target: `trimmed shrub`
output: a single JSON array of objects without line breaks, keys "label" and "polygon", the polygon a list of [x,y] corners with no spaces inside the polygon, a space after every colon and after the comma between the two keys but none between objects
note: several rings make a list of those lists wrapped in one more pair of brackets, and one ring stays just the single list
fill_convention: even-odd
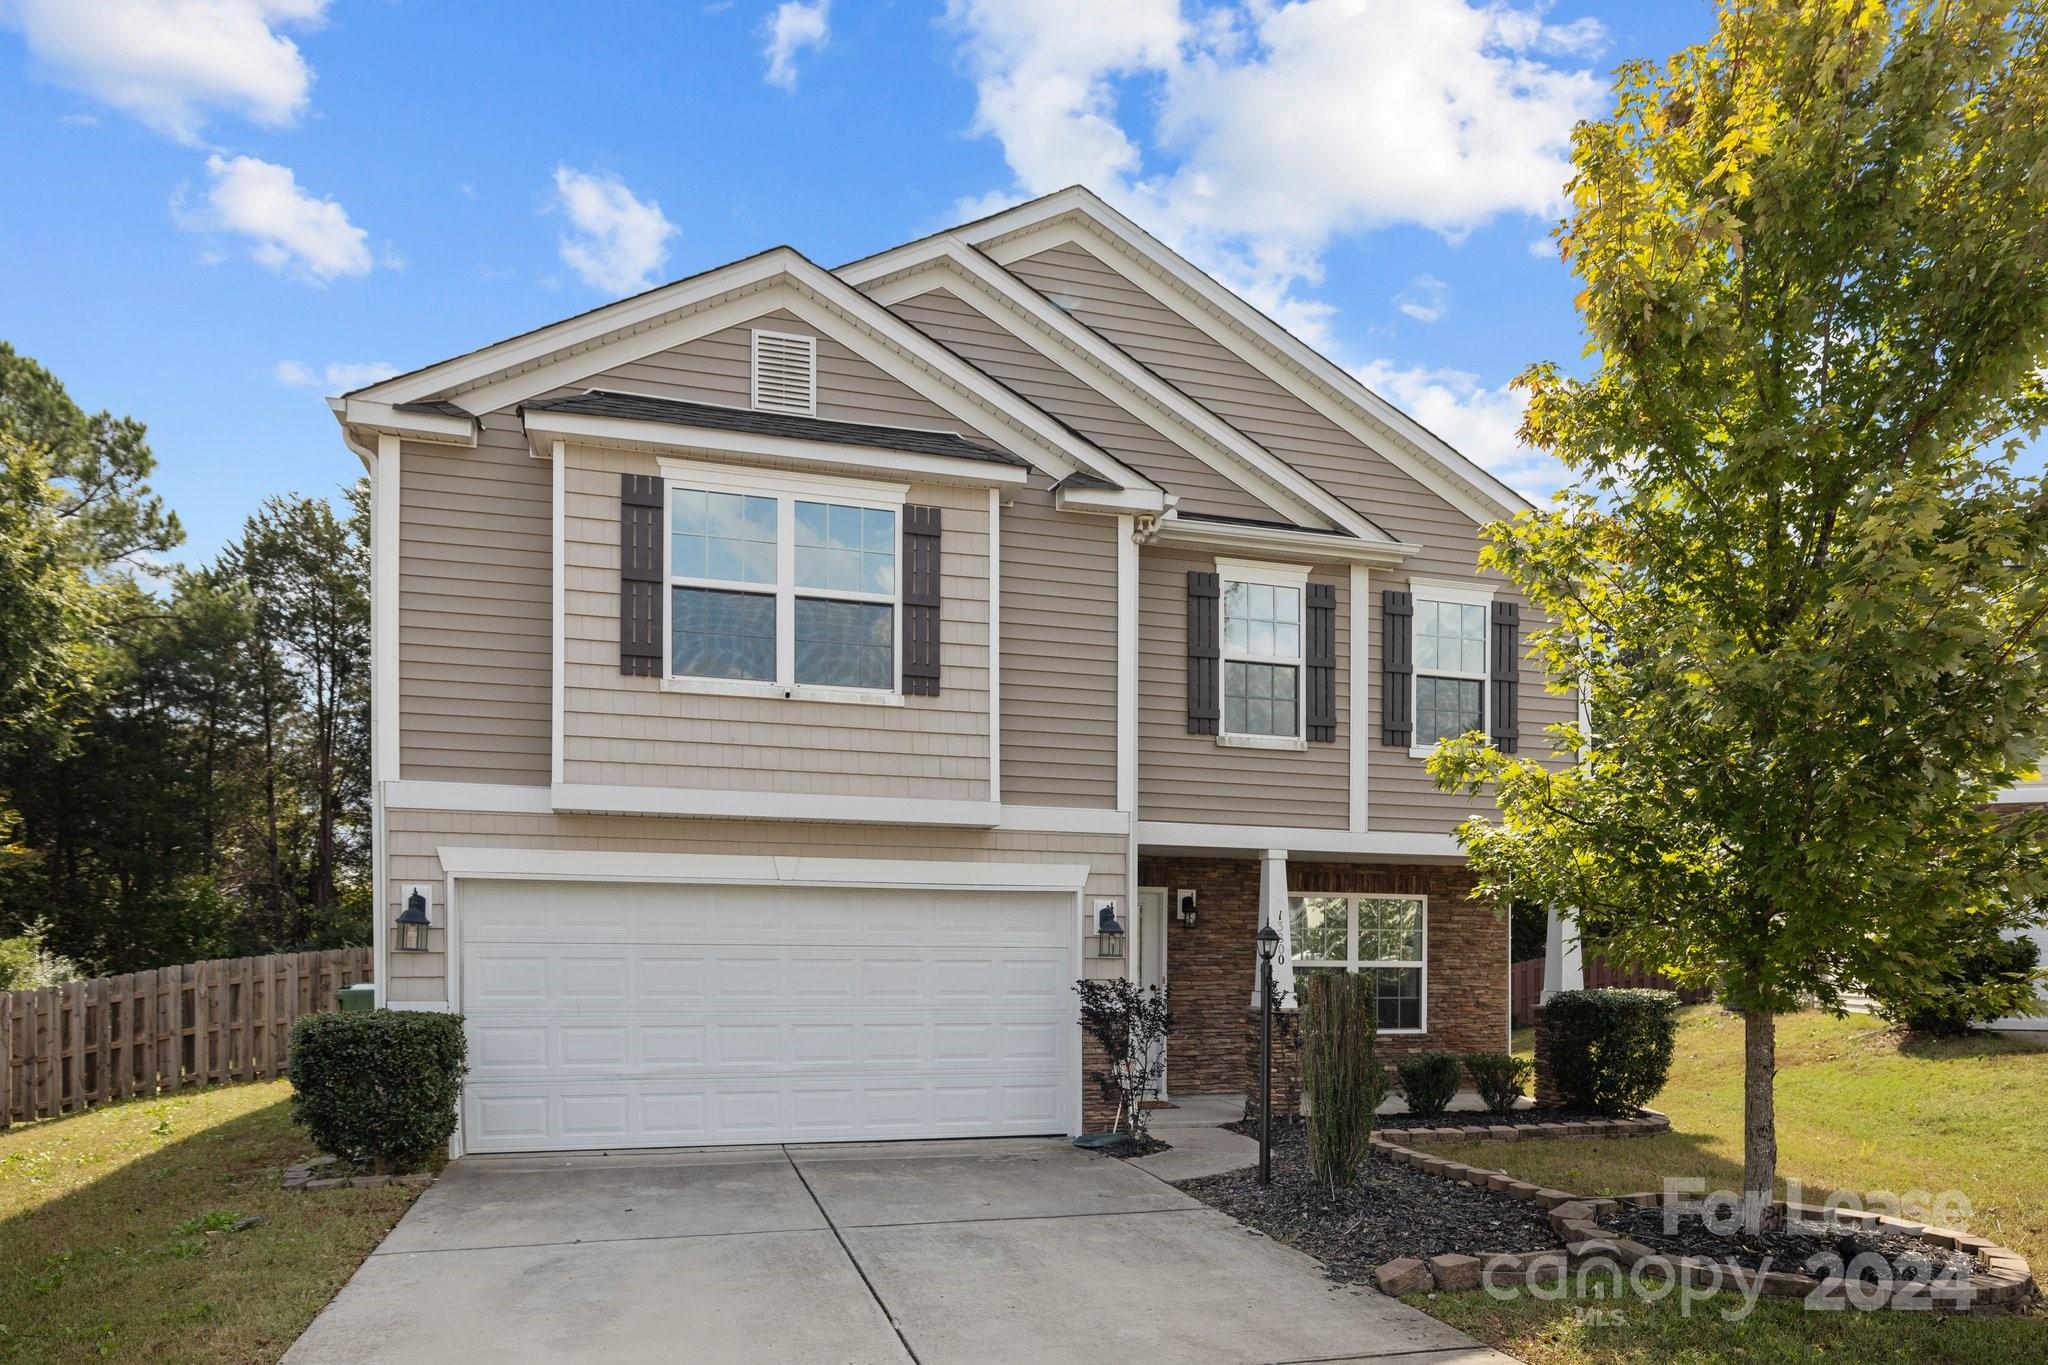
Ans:
[{"label": "trimmed shrub", "polygon": [[302,1016],[292,1028],[289,1075],[293,1087],[292,1114],[322,1150],[346,1161],[388,1173],[416,1169],[444,1147],[455,1129],[461,1084],[468,1068],[460,1014],[375,1010]]},{"label": "trimmed shrub", "polygon": [[1466,1054],[1463,1060],[1465,1069],[1490,1113],[1507,1115],[1525,1092],[1525,1085],[1533,1073],[1533,1064],[1529,1059],[1508,1053],[1477,1052]]},{"label": "trimmed shrub", "polygon": [[1934,1036],[1961,1036],[1976,1026],[2009,1016],[2030,1014],[2039,1011],[2038,947],[2030,938],[2007,939],[1994,932],[1977,935],[1978,941],[1961,949],[1951,965],[1935,975],[1927,991],[1910,1001],[1877,1000],[1879,1014],[1913,1032]]},{"label": "trimmed shrub", "polygon": [[1563,1105],[1614,1117],[1629,1114],[1655,1096],[1664,1085],[1674,1055],[1679,997],[1670,991],[1633,989],[1600,989],[1560,992],[1542,1007],[1538,1026],[1540,1063],[1549,1068],[1549,1079]]},{"label": "trimmed shrub", "polygon": [[1300,977],[1299,1062],[1303,1091],[1311,1110],[1306,1124],[1311,1173],[1326,1189],[1335,1190],[1351,1186],[1368,1154],[1374,1115],[1388,1088],[1387,1074],[1375,1057],[1376,1009],[1372,980],[1365,975],[1340,972],[1312,972]]},{"label": "trimmed shrub", "polygon": [[1451,1053],[1430,1051],[1401,1060],[1398,1065],[1402,1093],[1411,1115],[1424,1118],[1436,1118],[1445,1112],[1458,1091],[1461,1075],[1459,1059]]}]

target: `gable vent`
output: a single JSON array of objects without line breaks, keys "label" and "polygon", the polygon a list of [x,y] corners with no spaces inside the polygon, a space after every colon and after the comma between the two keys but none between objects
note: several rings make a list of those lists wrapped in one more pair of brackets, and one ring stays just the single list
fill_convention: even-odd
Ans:
[{"label": "gable vent", "polygon": [[752,335],[752,404],[757,410],[808,415],[816,415],[816,337],[755,331]]}]

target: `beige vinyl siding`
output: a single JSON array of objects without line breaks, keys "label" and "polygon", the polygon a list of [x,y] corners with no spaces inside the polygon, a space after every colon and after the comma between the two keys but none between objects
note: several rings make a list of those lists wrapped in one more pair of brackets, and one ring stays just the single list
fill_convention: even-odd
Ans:
[{"label": "beige vinyl siding", "polygon": [[[833,857],[980,862],[1086,863],[1091,870],[1086,889],[1088,897],[1118,897],[1127,909],[1125,837],[815,823],[803,824],[610,816],[472,813],[394,809],[387,813],[386,921],[396,916],[404,886],[415,881],[436,887],[429,952],[388,954],[387,997],[398,1002],[446,1000],[446,911],[440,890],[446,877],[436,851],[442,847],[571,850],[596,852]],[[1087,975],[1114,974],[1121,960],[1104,963],[1083,956]]]},{"label": "beige vinyl siding", "polygon": [[550,769],[551,639],[551,473],[545,462],[533,460],[514,415],[493,414],[474,450],[405,443],[401,449],[398,592],[399,775],[405,779],[481,783],[546,784]]},{"label": "beige vinyl siding", "polygon": [[[1371,664],[1376,675],[1380,657],[1378,595],[1383,588],[1405,586],[1408,573],[1494,583],[1506,599],[1514,597],[1502,577],[1478,570],[1479,528],[1468,516],[1215,340],[1186,315],[1169,307],[1118,269],[1080,245],[1066,244],[1019,261],[1009,268],[1037,289],[1073,300],[1073,315],[1404,542],[1421,547],[1401,570],[1373,573]],[[1378,696],[1375,688],[1367,720],[1373,728],[1369,768],[1369,827],[1376,830],[1444,833],[1472,811],[1492,806],[1436,791],[1420,760],[1378,742]],[[1573,703],[1548,696],[1531,669],[1520,691],[1525,752],[1544,742],[1540,726],[1573,709]]]},{"label": "beige vinyl siding", "polygon": [[778,311],[601,373],[574,386],[574,390],[607,389],[735,408],[751,408],[751,332],[756,329],[817,337],[817,416],[824,419],[958,433],[969,438],[996,445],[958,418],[787,311]]},{"label": "beige vinyl siding", "polygon": [[1348,827],[1349,679],[1349,570],[1313,571],[1309,581],[1336,585],[1336,701],[1339,720],[1334,743],[1310,743],[1304,752],[1228,747],[1212,736],[1187,733],[1187,572],[1216,570],[1215,556],[1146,548],[1139,559],[1139,815],[1142,820],[1337,829]]},{"label": "beige vinyl siding", "polygon": [[689,788],[883,798],[989,800],[987,492],[980,488],[912,485],[907,502],[942,508],[941,696],[907,698],[901,707],[665,691],[659,678],[623,676],[618,668],[619,504],[621,474],[659,475],[660,467],[652,454],[568,448],[565,552],[568,568],[565,620],[564,781],[575,784]]},{"label": "beige vinyl siding", "polygon": [[1273,521],[1286,517],[1043,354],[949,290],[937,289],[893,305],[892,311],[1166,489],[1179,495],[1187,511]]},{"label": "beige vinyl siding", "polygon": [[1002,662],[1001,681],[1003,800],[1019,804],[1114,809],[1116,802],[1116,705],[1117,519],[1057,511],[1043,476],[1038,476],[1003,511],[1000,541]]}]

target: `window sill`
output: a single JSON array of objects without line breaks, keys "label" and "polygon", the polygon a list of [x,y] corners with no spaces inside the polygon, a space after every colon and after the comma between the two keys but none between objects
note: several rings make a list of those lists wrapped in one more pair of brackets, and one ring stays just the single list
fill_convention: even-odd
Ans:
[{"label": "window sill", "polygon": [[1306,752],[1307,742],[1299,737],[1251,735],[1219,734],[1216,741],[1220,747]]},{"label": "window sill", "polygon": [[1432,745],[1428,746],[1410,746],[1409,753],[1411,757],[1420,760],[1426,760],[1436,754],[1441,745]]},{"label": "window sill", "polygon": [[904,696],[899,693],[800,685],[794,686],[748,681],[667,677],[661,681],[661,690],[673,693],[879,706],[904,706]]}]

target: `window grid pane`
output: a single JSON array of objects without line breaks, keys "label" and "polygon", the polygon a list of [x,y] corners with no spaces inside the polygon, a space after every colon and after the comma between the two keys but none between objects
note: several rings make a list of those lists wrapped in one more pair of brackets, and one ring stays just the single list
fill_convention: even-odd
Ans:
[{"label": "window grid pane", "polygon": [[1379,1028],[1415,1030],[1422,1027],[1421,993],[1422,987],[1422,972],[1420,968],[1371,968],[1374,981],[1377,1022]]},{"label": "window grid pane", "polygon": [[796,587],[836,592],[890,594],[896,591],[896,513],[890,509],[867,508],[799,500],[796,504],[795,533]]},{"label": "window grid pane", "polygon": [[1290,960],[1344,964],[1348,962],[1348,906],[1342,897],[1290,897]]},{"label": "window grid pane", "polygon": [[696,588],[671,588],[671,670],[680,676],[773,682],[776,673],[775,598],[771,595]]},{"label": "window grid pane", "polygon": [[1416,677],[1416,744],[1426,746],[1482,728],[1482,684],[1476,680],[1423,676]]},{"label": "window grid pane", "polygon": [[1386,898],[1359,898],[1358,905],[1359,940],[1358,957],[1361,962],[1415,963],[1423,960],[1423,904],[1418,900]]},{"label": "window grid pane", "polygon": [[1264,658],[1296,659],[1301,653],[1301,589],[1231,581],[1225,583],[1223,606],[1224,646],[1228,653]]},{"label": "window grid pane", "polygon": [[1230,661],[1224,671],[1225,733],[1290,737],[1298,736],[1298,669],[1292,665],[1276,665]]},{"label": "window grid pane", "polygon": [[678,488],[671,491],[671,536],[669,573],[672,577],[769,584],[775,583],[779,508],[775,498]]},{"label": "window grid pane", "polygon": [[823,599],[797,598],[794,619],[797,684],[887,690],[894,687],[894,609],[888,605]]},{"label": "window grid pane", "polygon": [[1425,601],[1416,602],[1414,654],[1416,669],[1481,675],[1485,672],[1486,628],[1487,610],[1478,604]]}]

